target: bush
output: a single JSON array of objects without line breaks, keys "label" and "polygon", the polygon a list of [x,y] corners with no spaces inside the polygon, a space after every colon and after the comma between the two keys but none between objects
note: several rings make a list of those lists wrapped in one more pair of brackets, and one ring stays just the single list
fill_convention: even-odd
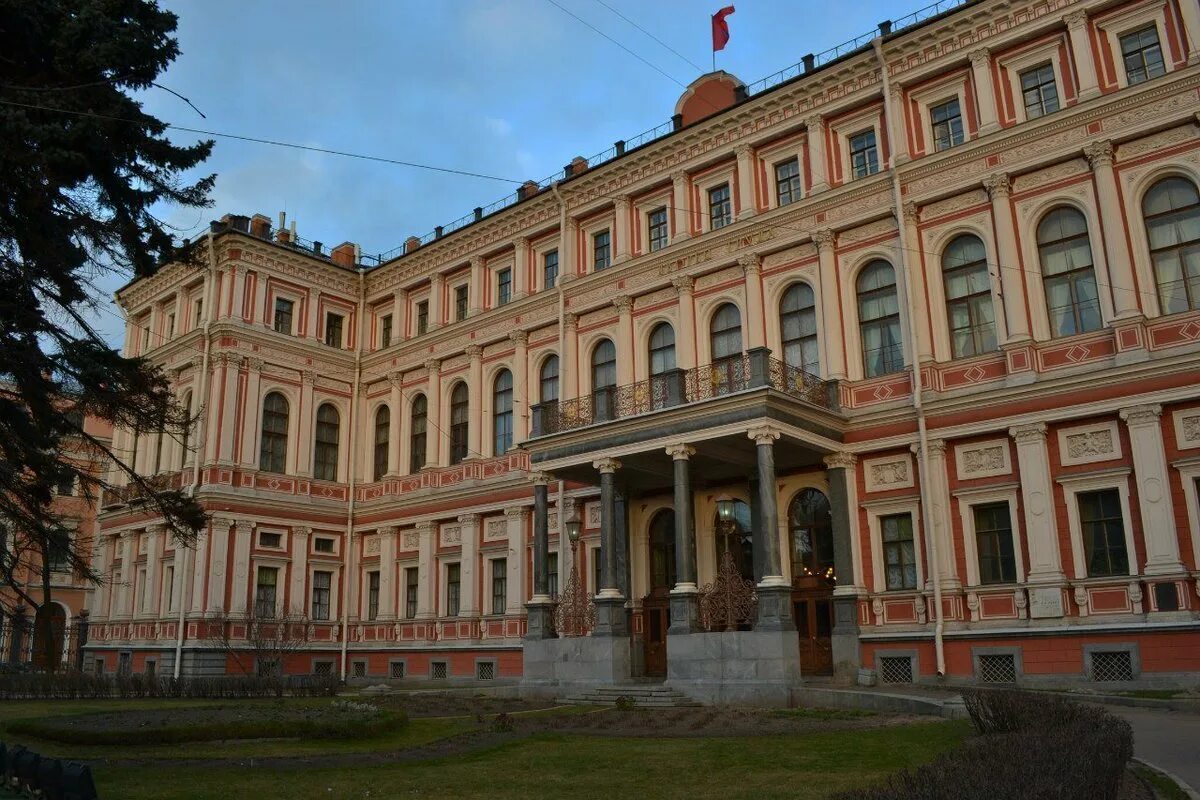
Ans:
[{"label": "bush", "polygon": [[957,750],[941,755],[930,764],[891,776],[882,786],[838,795],[837,800],[1038,800],[1117,800],[1124,772],[1133,752],[1132,732],[1128,724],[1098,707],[1085,706],[1059,698],[1008,691],[964,691],[964,702],[980,735]]},{"label": "bush", "polygon": [[27,673],[0,674],[0,699],[129,699],[152,698],[223,699],[281,697],[287,695],[298,697],[335,696],[339,685],[336,677],[310,675],[277,677],[225,676],[179,678],[138,674],[99,676],[82,673]]}]

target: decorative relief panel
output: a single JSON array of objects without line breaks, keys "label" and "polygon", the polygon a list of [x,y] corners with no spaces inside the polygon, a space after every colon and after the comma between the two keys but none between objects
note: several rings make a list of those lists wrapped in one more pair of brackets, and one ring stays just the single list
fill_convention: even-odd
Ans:
[{"label": "decorative relief panel", "polygon": [[1175,411],[1173,415],[1177,445],[1178,449],[1191,449],[1200,447],[1200,407]]},{"label": "decorative relief panel", "polygon": [[1174,145],[1196,139],[1196,130],[1194,125],[1189,125],[1177,127],[1119,145],[1117,149],[1117,161],[1124,161],[1148,153],[1155,152]]},{"label": "decorative relief panel", "polygon": [[588,529],[597,529],[601,526],[600,502],[590,502],[585,505],[585,517],[584,526]]},{"label": "decorative relief panel", "polygon": [[811,243],[807,243],[765,256],[763,260],[763,269],[768,270],[785,265],[812,260],[818,257],[817,247]]},{"label": "decorative relief panel", "polygon": [[484,542],[503,540],[507,539],[507,525],[505,517],[496,517],[487,519],[484,531]]},{"label": "decorative relief panel", "polygon": [[404,531],[401,538],[401,545],[402,549],[407,551],[419,549],[420,537],[418,531]]},{"label": "decorative relief panel", "polygon": [[1083,464],[1119,459],[1122,454],[1116,420],[1098,424],[1059,429],[1058,433],[1060,461],[1064,466]]},{"label": "decorative relief panel", "polygon": [[888,457],[864,460],[863,464],[865,473],[866,492],[887,491],[915,486],[911,458],[907,455],[895,457]]},{"label": "decorative relief panel", "polygon": [[1014,179],[1012,188],[1013,192],[1019,192],[1067,178],[1088,173],[1089,169],[1087,162],[1081,158],[1076,158],[1050,167],[1019,176]]},{"label": "decorative relief panel", "polygon": [[1008,474],[1012,472],[1008,442],[1002,439],[990,441],[959,445],[955,449],[956,471],[959,480],[974,479]]},{"label": "decorative relief panel", "polygon": [[986,192],[982,189],[970,190],[952,197],[932,203],[922,208],[920,216],[922,221],[934,219],[980,205],[984,205],[990,203]]},{"label": "decorative relief panel", "polygon": [[460,524],[443,524],[440,528],[440,545],[444,547],[461,545],[462,537]]},{"label": "decorative relief panel", "polygon": [[380,537],[377,535],[373,535],[365,537],[364,548],[364,552],[366,556],[380,555]]}]

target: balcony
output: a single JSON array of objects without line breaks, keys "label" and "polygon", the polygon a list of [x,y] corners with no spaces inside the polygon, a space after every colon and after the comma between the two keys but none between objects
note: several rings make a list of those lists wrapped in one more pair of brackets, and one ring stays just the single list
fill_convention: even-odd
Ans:
[{"label": "balcony", "polygon": [[705,401],[746,391],[766,388],[773,389],[809,406],[830,411],[837,411],[837,382],[824,380],[772,357],[769,348],[757,348],[746,353],[687,370],[675,369],[629,385],[602,388],[585,397],[533,405],[531,439]]}]

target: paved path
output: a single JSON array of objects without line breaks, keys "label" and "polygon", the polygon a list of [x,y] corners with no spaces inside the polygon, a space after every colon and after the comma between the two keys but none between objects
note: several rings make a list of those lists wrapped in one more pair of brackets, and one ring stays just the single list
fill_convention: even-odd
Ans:
[{"label": "paved path", "polygon": [[1108,706],[1110,712],[1127,720],[1134,729],[1136,756],[1169,772],[1188,783],[1193,790],[1200,791],[1200,714],[1154,709]]}]

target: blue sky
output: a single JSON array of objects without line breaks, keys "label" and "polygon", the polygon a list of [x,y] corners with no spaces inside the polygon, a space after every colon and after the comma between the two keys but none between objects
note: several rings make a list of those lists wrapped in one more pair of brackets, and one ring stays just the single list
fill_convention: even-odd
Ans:
[{"label": "blue sky", "polygon": [[[206,120],[169,93],[154,89],[143,97],[146,108],[163,120],[188,126],[463,169],[517,180],[546,178],[577,155],[589,156],[669,119],[682,88],[701,73],[596,0],[555,0],[674,78],[667,78],[545,0],[342,0],[335,2],[256,0],[161,0],[177,16],[181,55],[159,82],[188,98],[208,116]],[[353,240],[367,252],[383,252],[515,190],[515,185],[219,138],[202,174],[218,174],[212,210],[163,209],[163,217],[190,236],[224,213],[265,213],[274,220],[281,209],[297,221],[299,235],[331,245]],[[898,18],[923,5],[875,0],[844,5],[792,0],[734,0],[730,42],[716,64],[750,83],[871,29],[882,19]],[[703,68],[710,66],[710,15],[729,0],[602,0]],[[118,345],[122,327],[112,314],[103,314],[100,328]],[[193,141],[194,135],[171,132],[176,141]],[[116,278],[101,287],[109,291],[124,281]]]}]

